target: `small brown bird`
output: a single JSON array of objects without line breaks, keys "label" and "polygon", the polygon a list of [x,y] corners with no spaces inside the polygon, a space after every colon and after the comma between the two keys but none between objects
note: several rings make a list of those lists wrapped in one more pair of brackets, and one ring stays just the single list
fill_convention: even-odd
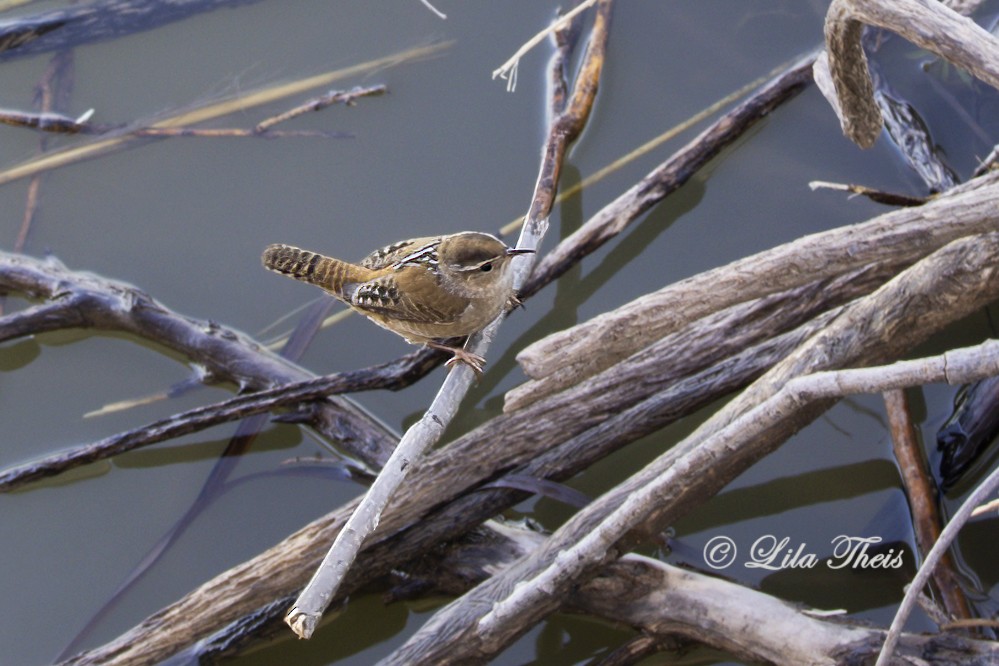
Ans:
[{"label": "small brown bird", "polygon": [[267,246],[262,257],[263,265],[271,270],[320,287],[379,325],[400,335],[412,344],[421,344],[451,352],[453,356],[446,365],[464,362],[480,375],[485,361],[482,357],[443,343],[445,339],[470,335],[482,329],[498,316],[509,303],[517,303],[512,284],[511,259],[518,254],[533,253],[528,249],[511,249],[493,235],[469,231],[443,236],[419,238],[398,242],[371,253],[357,265],[290,246],[278,244]]}]

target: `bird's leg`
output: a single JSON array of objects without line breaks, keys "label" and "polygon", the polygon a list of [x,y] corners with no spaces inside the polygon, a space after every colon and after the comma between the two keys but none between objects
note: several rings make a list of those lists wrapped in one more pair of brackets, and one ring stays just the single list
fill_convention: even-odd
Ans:
[{"label": "bird's leg", "polygon": [[446,367],[450,368],[459,363],[464,363],[470,367],[474,372],[477,380],[481,378],[486,361],[483,357],[468,351],[461,347],[450,346],[432,341],[424,343],[429,347],[452,353],[453,357],[446,362]]}]

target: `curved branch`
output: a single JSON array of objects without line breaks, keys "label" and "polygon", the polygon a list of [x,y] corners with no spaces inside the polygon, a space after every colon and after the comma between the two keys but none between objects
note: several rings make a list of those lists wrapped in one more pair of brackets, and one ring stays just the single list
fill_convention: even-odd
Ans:
[{"label": "curved branch", "polygon": [[893,0],[889,2],[870,0],[833,0],[826,15],[825,30],[829,67],[837,99],[844,133],[862,148],[872,147],[882,128],[881,114],[873,94],[873,86],[861,42],[864,24],[892,31],[920,47],[934,53],[967,70],[977,78],[999,89],[999,41],[984,29],[935,0]]}]

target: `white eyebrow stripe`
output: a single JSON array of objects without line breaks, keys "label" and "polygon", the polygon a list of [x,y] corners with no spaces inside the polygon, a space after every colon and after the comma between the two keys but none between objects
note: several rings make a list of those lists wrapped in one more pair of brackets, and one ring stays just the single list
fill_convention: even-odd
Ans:
[{"label": "white eyebrow stripe", "polygon": [[434,241],[425,245],[399,260],[393,266],[396,270],[408,265],[414,265],[429,264],[433,266],[437,266],[437,250],[438,242]]}]

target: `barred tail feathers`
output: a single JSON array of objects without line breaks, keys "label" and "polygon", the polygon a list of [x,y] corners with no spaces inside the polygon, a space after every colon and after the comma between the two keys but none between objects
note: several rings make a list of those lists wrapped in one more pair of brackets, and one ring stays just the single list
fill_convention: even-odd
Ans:
[{"label": "barred tail feathers", "polygon": [[344,289],[346,285],[365,281],[367,270],[337,259],[287,245],[275,244],[267,247],[262,256],[263,265],[268,269],[320,287],[341,299],[345,298]]}]

